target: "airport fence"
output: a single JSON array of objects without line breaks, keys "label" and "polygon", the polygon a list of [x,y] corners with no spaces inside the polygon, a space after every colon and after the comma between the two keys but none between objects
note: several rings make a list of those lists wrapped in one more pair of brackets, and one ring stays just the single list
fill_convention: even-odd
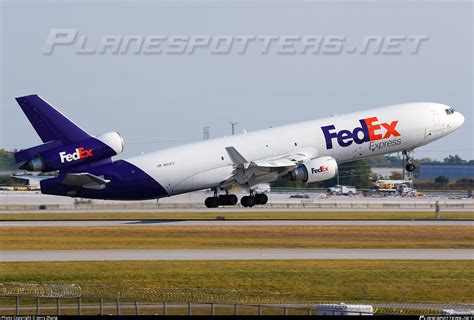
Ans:
[{"label": "airport fence", "polygon": [[289,295],[276,292],[252,292],[236,290],[195,289],[183,288],[156,288],[122,287],[91,285],[81,286],[74,284],[0,283],[0,315],[110,315],[244,315],[370,315],[374,314],[389,315],[413,315],[426,314],[435,315],[444,314],[448,311],[452,313],[465,314],[472,311],[474,305],[419,303],[374,303],[357,301],[358,304],[346,304],[332,301],[325,297],[320,297],[317,302],[298,302]]}]

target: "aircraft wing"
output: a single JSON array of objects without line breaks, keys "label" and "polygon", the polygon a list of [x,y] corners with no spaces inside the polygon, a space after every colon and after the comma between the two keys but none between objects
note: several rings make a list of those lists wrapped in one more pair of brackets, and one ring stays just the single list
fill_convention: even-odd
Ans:
[{"label": "aircraft wing", "polygon": [[67,173],[62,183],[63,185],[80,187],[92,189],[104,189],[106,185],[111,180],[107,180],[102,177],[97,176],[89,173]]},{"label": "aircraft wing", "polygon": [[298,165],[302,163],[301,162],[312,159],[306,154],[299,153],[295,154],[286,155],[275,159],[268,159],[260,160],[252,162],[250,166],[266,168],[278,168],[293,167]]},{"label": "aircraft wing", "polygon": [[303,162],[315,158],[317,155],[317,151],[313,148],[304,148],[294,151],[294,153],[286,154],[261,160],[248,162],[234,147],[227,147],[226,150],[229,156],[234,163],[234,169],[231,177],[230,177],[220,185],[223,188],[227,188],[232,186],[235,184],[248,184],[251,186],[264,182],[269,182],[274,180],[299,166]]}]

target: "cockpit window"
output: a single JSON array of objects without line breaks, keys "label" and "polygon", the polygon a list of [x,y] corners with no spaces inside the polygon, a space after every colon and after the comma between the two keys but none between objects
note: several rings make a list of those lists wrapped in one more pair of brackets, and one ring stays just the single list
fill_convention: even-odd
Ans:
[{"label": "cockpit window", "polygon": [[449,115],[454,114],[455,111],[454,108],[447,108],[449,109],[445,109],[446,114]]}]

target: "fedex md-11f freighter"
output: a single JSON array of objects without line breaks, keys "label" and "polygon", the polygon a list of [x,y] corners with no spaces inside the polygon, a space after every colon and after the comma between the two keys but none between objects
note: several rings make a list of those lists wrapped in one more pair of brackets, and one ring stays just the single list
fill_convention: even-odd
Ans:
[{"label": "fedex md-11f freighter", "polygon": [[[310,183],[330,179],[336,176],[339,163],[395,152],[408,152],[448,135],[460,127],[464,121],[463,115],[446,105],[435,103],[407,103],[336,116],[188,144],[120,160],[112,159],[123,151],[124,143],[122,138],[116,131],[96,136],[87,133],[36,94],[15,98],[43,142],[44,143],[15,153],[16,163],[22,163],[20,168],[31,171],[56,172],[55,176],[41,181],[41,192],[47,194],[96,199],[129,200],[155,199],[210,188],[214,190],[214,196],[206,198],[205,205],[210,208],[225,205],[237,205],[238,197],[230,191],[235,187],[245,187],[250,193],[240,199],[242,206],[251,207],[268,203],[267,195],[254,191],[258,184],[271,182],[280,177]],[[409,156],[406,170],[411,172],[416,169]]]}]

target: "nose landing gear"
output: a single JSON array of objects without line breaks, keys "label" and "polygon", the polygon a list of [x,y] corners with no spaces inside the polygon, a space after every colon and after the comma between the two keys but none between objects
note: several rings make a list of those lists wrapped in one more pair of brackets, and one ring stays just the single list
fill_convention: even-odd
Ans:
[{"label": "nose landing gear", "polygon": [[406,166],[406,170],[409,172],[414,172],[416,170],[416,166],[414,164],[410,163],[409,162]]},{"label": "nose landing gear", "polygon": [[416,166],[412,163],[412,159],[409,155],[407,150],[403,151],[403,155],[405,156],[407,161],[407,166],[406,164],[405,169],[409,172],[414,172],[416,170]]}]

